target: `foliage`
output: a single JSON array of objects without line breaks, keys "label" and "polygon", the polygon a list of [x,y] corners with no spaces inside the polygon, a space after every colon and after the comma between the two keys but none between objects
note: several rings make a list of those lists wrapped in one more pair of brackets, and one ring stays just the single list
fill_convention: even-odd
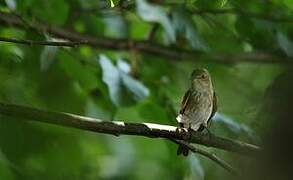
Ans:
[{"label": "foliage", "polygon": [[[269,52],[279,56],[280,64],[242,62],[241,56],[235,56],[230,58],[238,57],[233,64],[219,63],[211,57],[206,58],[201,56],[178,61],[148,53],[142,53],[133,48],[128,51],[95,48],[85,45],[71,48],[46,46],[30,46],[0,42],[0,102],[20,104],[49,110],[69,112],[109,120],[119,120],[137,122],[149,122],[176,125],[175,117],[180,105],[180,100],[189,84],[189,76],[194,68],[205,67],[210,71],[219,100],[219,112],[211,126],[211,131],[220,135],[255,143],[260,141],[264,124],[269,123],[264,119],[258,119],[257,115],[260,111],[266,90],[278,75],[286,69],[281,58],[292,57],[293,45],[292,1],[265,1],[189,0],[185,1],[133,0],[94,1],[86,0],[0,0],[0,11],[18,14],[26,22],[40,21],[97,37],[106,37],[126,39],[145,40],[154,32],[151,41],[174,48],[183,48],[208,55],[215,53],[237,53]],[[119,138],[51,125],[35,123],[22,123],[0,115],[0,179],[196,179],[234,179],[228,173],[213,162],[203,158],[196,154],[186,158],[176,156],[176,145],[160,139],[147,139],[129,136]],[[28,28],[21,29],[1,23],[0,37],[58,41],[49,32],[35,31]],[[217,154],[239,169],[246,167],[250,160],[217,150],[207,149]],[[227,13],[222,13],[216,10],[223,10]]]}]

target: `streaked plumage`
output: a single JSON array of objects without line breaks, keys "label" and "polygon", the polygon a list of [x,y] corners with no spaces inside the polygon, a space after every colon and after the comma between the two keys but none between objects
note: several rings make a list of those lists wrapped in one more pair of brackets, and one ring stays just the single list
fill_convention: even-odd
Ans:
[{"label": "streaked plumage", "polygon": [[[215,93],[213,89],[211,78],[208,71],[205,69],[197,69],[192,72],[191,78],[191,85],[185,94],[182,101],[181,105],[181,109],[176,119],[179,122],[180,126],[189,130],[198,131],[202,131],[203,129],[208,127],[208,123],[215,113],[217,109],[217,101]],[[177,153],[178,154],[188,155],[188,149],[184,148],[183,146],[179,146]]]}]

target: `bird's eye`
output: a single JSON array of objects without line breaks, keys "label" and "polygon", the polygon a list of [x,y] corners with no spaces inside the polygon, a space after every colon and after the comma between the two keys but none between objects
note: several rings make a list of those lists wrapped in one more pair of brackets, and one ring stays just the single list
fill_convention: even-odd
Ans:
[{"label": "bird's eye", "polygon": [[202,74],[197,78],[202,79],[206,79],[207,76],[204,74]]}]

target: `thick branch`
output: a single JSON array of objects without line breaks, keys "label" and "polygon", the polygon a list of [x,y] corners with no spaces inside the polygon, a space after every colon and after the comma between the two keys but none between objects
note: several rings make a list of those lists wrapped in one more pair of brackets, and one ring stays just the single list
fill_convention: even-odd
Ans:
[{"label": "thick branch", "polygon": [[[26,120],[43,122],[71,127],[95,132],[115,135],[117,136],[125,134],[126,135],[134,135],[155,138],[159,137],[163,138],[183,140],[189,135],[184,132],[180,133],[176,131],[176,127],[167,125],[163,125],[148,123],[130,123],[114,121],[105,121],[97,119],[66,113],[51,112],[28,107],[21,106],[17,105],[0,103],[0,114],[10,116],[18,119],[19,120]],[[210,135],[199,133],[192,133],[190,138],[190,142],[196,143],[217,148],[223,149],[229,151],[235,152],[246,155],[255,155],[262,151],[260,147],[250,144],[242,142]]]},{"label": "thick branch", "polygon": [[[222,53],[206,54],[202,52],[198,51],[193,51],[180,48],[176,47],[171,47],[165,46],[148,41],[138,40],[122,39],[106,38],[108,37],[91,36],[54,26],[45,23],[35,22],[37,21],[24,23],[18,16],[8,13],[0,12],[0,22],[21,28],[29,28],[38,31],[45,32],[55,37],[62,38],[78,45],[81,44],[85,44],[94,47],[98,47],[107,49],[120,50],[129,50],[134,48],[138,51],[171,59],[176,60],[183,60],[210,61],[222,63],[232,63],[244,61],[245,62],[268,63],[293,63],[292,58],[284,57],[280,57],[270,53],[259,52],[249,53]],[[31,40],[25,40],[30,42],[31,43],[24,42],[20,42],[24,40],[23,40],[19,40],[14,43],[33,44],[45,45],[45,43],[38,43]],[[50,42],[50,46],[55,43]]]}]

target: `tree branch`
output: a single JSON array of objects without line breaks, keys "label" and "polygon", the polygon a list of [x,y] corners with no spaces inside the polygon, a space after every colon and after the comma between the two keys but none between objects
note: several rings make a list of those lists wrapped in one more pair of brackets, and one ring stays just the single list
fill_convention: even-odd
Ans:
[{"label": "tree branch", "polygon": [[229,151],[234,152],[245,155],[257,155],[261,150],[261,148],[255,145],[250,144],[225,138],[218,137],[213,135],[204,134],[199,132],[193,132],[190,134],[186,132],[180,132],[182,133],[176,131],[177,127],[166,125],[155,124],[149,123],[130,123],[115,121],[105,121],[98,119],[71,114],[67,113],[51,112],[23,106],[10,104],[0,103],[0,114],[9,116],[22,120],[36,121],[76,128],[95,132],[115,135],[117,136],[125,134],[126,135],[133,135],[149,137],[154,138],[164,138],[182,140],[186,140],[186,136],[190,136],[189,142],[201,144],[207,146],[218,148]]},{"label": "tree branch", "polygon": [[[24,29],[28,28],[37,31],[45,32],[53,36],[67,40],[71,42],[76,45],[85,44],[94,47],[98,47],[107,49],[118,50],[129,50],[134,48],[138,51],[171,59],[176,60],[190,60],[203,61],[207,62],[209,61],[221,63],[251,62],[260,63],[282,63],[289,64],[293,63],[293,59],[285,56],[277,56],[271,53],[260,52],[248,53],[213,53],[205,54],[204,52],[198,51],[193,50],[193,51],[180,48],[176,47],[170,47],[158,44],[148,41],[141,40],[119,39],[110,38],[98,36],[92,36],[76,32],[36,21],[32,22],[28,22],[24,23],[18,16],[8,13],[0,12],[0,22],[14,26]],[[34,45],[46,45],[46,43],[42,43],[34,42],[31,40],[15,40],[15,43],[20,43]],[[55,43],[51,42],[47,44],[53,45],[54,44],[58,45],[61,43]],[[27,42],[20,42],[22,41],[29,41]]]},{"label": "tree branch", "polygon": [[234,175],[239,175],[240,173],[236,170],[229,164],[214,154],[199,148],[196,148],[196,147],[189,144],[184,141],[181,140],[169,139],[170,141],[174,142],[179,145],[181,145],[180,144],[185,146],[191,151],[195,153],[201,154],[202,155],[208,158],[216,163],[229,172]]},{"label": "tree branch", "polygon": [[154,23],[151,28],[150,31],[147,36],[148,41],[149,41],[153,42],[155,38],[156,33],[159,28],[160,27],[158,23]]},{"label": "tree branch", "polygon": [[40,45],[53,46],[70,47],[75,47],[79,45],[86,45],[87,43],[87,41],[72,42],[62,41],[38,41],[32,40],[18,39],[12,38],[0,37],[0,41],[4,42],[8,42],[20,44],[33,45]]}]

